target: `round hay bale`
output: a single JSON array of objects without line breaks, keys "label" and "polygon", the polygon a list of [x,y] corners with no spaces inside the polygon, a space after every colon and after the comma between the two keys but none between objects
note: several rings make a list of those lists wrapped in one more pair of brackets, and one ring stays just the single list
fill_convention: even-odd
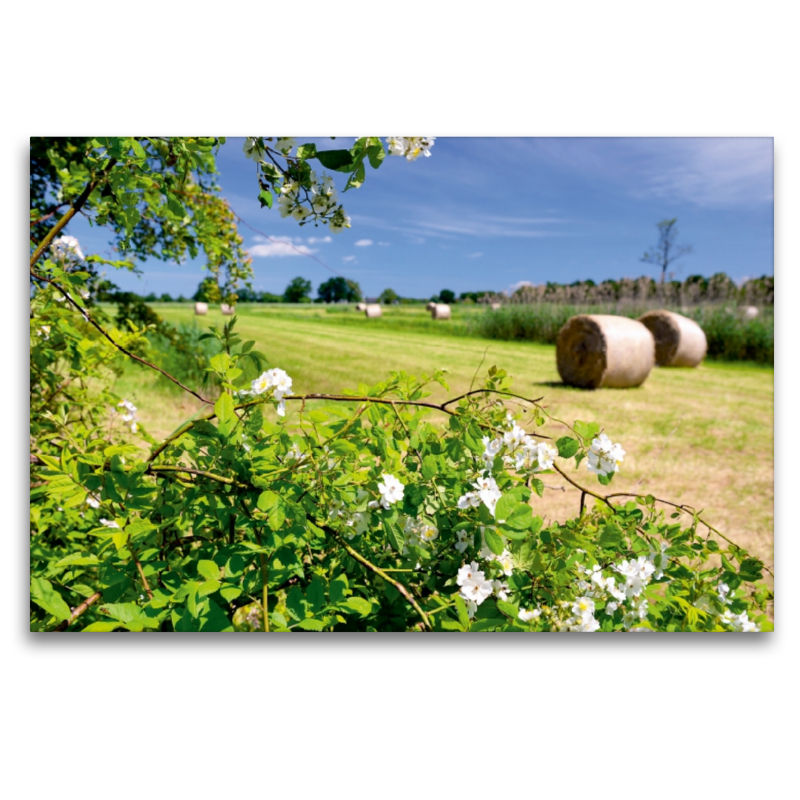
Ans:
[{"label": "round hay bale", "polygon": [[380,304],[368,304],[365,308],[365,316],[368,318],[378,318],[382,316],[382,310]]},{"label": "round hay bale", "polygon": [[432,320],[449,320],[451,317],[451,310],[449,305],[445,304],[434,304],[434,307],[431,311]]},{"label": "round hay bale", "polygon": [[491,310],[495,311],[500,309],[502,305],[501,303],[497,302],[492,302],[491,305]]},{"label": "round hay bale", "polygon": [[426,310],[430,311],[434,311],[433,310],[437,304],[433,301],[429,301],[426,306]]},{"label": "round hay bale", "polygon": [[362,302],[360,302],[356,304],[355,309],[357,312],[361,312],[366,310],[367,304]]},{"label": "round hay bale", "polygon": [[702,328],[694,321],[677,313],[664,310],[655,310],[645,314],[638,320],[651,331],[655,341],[656,355],[656,364],[660,366],[697,367],[701,362],[707,353],[707,340]]},{"label": "round hay bale", "polygon": [[570,318],[560,330],[557,340],[557,367],[562,380],[567,384],[581,388],[594,389],[602,387],[626,388],[640,386],[647,377],[655,362],[655,345],[653,337],[645,326],[639,322],[625,317],[609,315],[579,315]]},{"label": "round hay bale", "polygon": [[204,302],[195,302],[195,315],[206,315],[208,312],[208,304]]},{"label": "round hay bale", "polygon": [[744,306],[739,309],[744,320],[750,320],[754,319],[758,316],[759,312],[758,308],[754,306]]},{"label": "round hay bale", "polygon": [[221,311],[223,315],[227,315],[229,316],[234,314],[234,307],[224,303],[221,303]]}]

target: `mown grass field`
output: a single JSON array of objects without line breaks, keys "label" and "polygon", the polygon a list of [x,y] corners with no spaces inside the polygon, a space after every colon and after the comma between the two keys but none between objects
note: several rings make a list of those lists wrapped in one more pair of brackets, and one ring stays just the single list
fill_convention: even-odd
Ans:
[{"label": "mown grass field", "polygon": [[[710,522],[771,566],[773,556],[773,368],[755,365],[707,362],[696,369],[655,369],[644,384],[637,389],[585,391],[562,386],[555,365],[555,346],[528,343],[492,341],[471,337],[459,330],[459,315],[451,322],[432,322],[422,309],[392,309],[380,320],[368,320],[356,312],[315,306],[254,306],[237,308],[239,333],[246,339],[254,339],[273,365],[283,368],[293,377],[295,393],[339,391],[384,380],[393,369],[417,375],[446,367],[451,392],[435,387],[433,397],[442,400],[469,389],[476,373],[496,364],[514,376],[514,390],[525,396],[541,397],[553,415],[566,420],[600,421],[613,441],[619,441],[628,454],[612,485],[614,491],[647,493],[702,508]],[[137,404],[141,421],[153,435],[166,435],[200,407],[159,384],[152,371],[130,365],[116,389]],[[548,519],[563,519],[578,512],[579,494],[557,475],[550,475],[537,512]],[[220,326],[226,320],[216,308],[208,316],[195,318],[191,305],[152,305],[167,322]],[[586,484],[596,485],[582,463],[578,478]],[[556,425],[554,438],[564,434]]]}]

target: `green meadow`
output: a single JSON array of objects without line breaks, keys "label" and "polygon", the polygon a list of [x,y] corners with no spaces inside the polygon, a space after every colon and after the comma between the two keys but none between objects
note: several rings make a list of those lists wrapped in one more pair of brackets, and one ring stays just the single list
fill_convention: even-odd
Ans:
[{"label": "green meadow", "polygon": [[[555,366],[555,346],[531,343],[488,340],[468,335],[465,318],[482,310],[457,310],[452,321],[433,322],[421,308],[388,309],[383,318],[372,321],[348,307],[240,305],[237,328],[244,339],[253,339],[272,365],[283,368],[293,377],[295,393],[334,393],[380,382],[399,369],[414,375],[447,369],[450,393],[434,384],[431,397],[440,401],[467,390],[492,364],[504,369],[514,378],[513,390],[526,397],[540,398],[554,417],[570,422],[598,420],[612,439],[621,443],[627,454],[612,490],[645,493],[703,508],[708,519],[731,538],[771,564],[773,556],[773,433],[774,369],[756,364],[706,362],[696,369],[655,369],[640,388],[583,391],[562,385]],[[199,410],[200,404],[169,386],[152,371],[128,363],[116,390],[139,406],[139,418],[152,435],[165,435]],[[556,475],[550,475],[538,512],[551,520],[575,515],[580,494]],[[188,304],[153,304],[155,311],[174,325],[220,326],[229,319],[213,308],[206,317],[196,317]],[[561,436],[564,429],[556,423],[552,435]],[[579,477],[586,482],[592,477],[582,469]],[[291,424],[293,405],[289,403],[287,420]]]}]

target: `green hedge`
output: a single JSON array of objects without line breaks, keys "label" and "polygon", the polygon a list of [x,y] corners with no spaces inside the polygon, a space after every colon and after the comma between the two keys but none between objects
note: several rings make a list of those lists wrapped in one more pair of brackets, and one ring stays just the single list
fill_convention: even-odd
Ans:
[{"label": "green hedge", "polygon": [[[708,342],[708,359],[730,361],[748,361],[774,365],[774,315],[772,309],[762,309],[754,320],[744,320],[734,307],[699,307],[682,313],[698,322],[705,332]],[[574,315],[592,313],[615,313],[637,319],[646,309],[611,310],[607,307],[580,307],[556,304],[506,305],[495,311],[489,311],[472,317],[469,323],[473,333],[489,339],[532,341],[554,345],[560,328]]]}]

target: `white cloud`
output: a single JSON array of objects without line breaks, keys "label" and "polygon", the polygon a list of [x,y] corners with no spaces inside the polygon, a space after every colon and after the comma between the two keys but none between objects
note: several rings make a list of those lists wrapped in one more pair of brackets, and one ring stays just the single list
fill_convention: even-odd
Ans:
[{"label": "white cloud", "polygon": [[377,244],[379,245],[377,246],[390,246],[390,243],[388,242],[379,241]]},{"label": "white cloud", "polygon": [[365,247],[373,244],[373,241],[369,239],[362,239],[356,242],[355,241],[355,246]]},{"label": "white cloud", "polygon": [[[516,283],[510,285],[509,289],[512,294],[519,289],[526,286],[534,286],[533,282],[523,280]],[[505,290],[503,293],[507,293]]]},{"label": "white cloud", "polygon": [[286,257],[306,255],[305,256],[311,255],[317,251],[309,248],[305,245],[300,244],[298,245],[293,244],[291,237],[273,237],[269,240],[261,236],[257,236],[253,239],[259,243],[249,246],[248,251],[251,256],[258,257]]},{"label": "white cloud", "polygon": [[352,255],[342,257],[343,262],[355,262],[356,258],[356,257]]},{"label": "white cloud", "polygon": [[472,258],[477,258],[483,256],[483,253],[481,252],[474,252],[476,253],[472,253],[467,257]]},{"label": "white cloud", "polygon": [[327,236],[323,237],[310,237],[306,240],[309,244],[322,243],[329,243],[333,240],[331,236]]}]

